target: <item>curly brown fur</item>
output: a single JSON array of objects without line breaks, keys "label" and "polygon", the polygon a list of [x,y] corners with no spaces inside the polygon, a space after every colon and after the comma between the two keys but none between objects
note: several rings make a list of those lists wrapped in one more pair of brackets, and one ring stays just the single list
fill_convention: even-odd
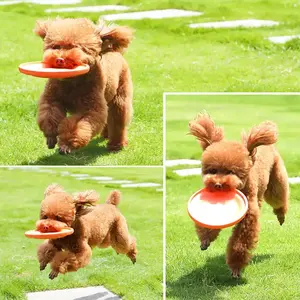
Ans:
[{"label": "curly brown fur", "polygon": [[[223,130],[217,127],[207,114],[199,114],[195,120],[190,122],[190,131],[199,141],[203,149],[202,160],[202,175],[205,186],[212,191],[217,190],[224,190],[239,189],[247,196],[249,208],[244,219],[236,225],[230,238],[227,249],[227,263],[232,272],[232,277],[240,277],[242,269],[246,267],[251,258],[251,252],[257,244],[260,227],[259,222],[260,207],[263,199],[272,207],[281,226],[284,222],[288,207],[289,189],[287,172],[283,161],[279,153],[274,146],[277,140],[277,126],[272,122],[268,121],[264,122],[257,126],[252,128],[248,134],[243,133],[242,138],[242,143],[224,140]],[[196,226],[197,234],[201,242],[201,249],[206,250],[209,246],[217,237],[220,230],[208,229]]]},{"label": "curly brown fur", "polygon": [[[129,27],[107,26],[103,21],[97,25],[87,19],[82,18],[74,19],[59,19],[37,22],[34,32],[44,40],[44,53],[43,62],[47,67],[62,68],[73,68],[86,63],[90,66],[90,70],[87,74],[66,79],[49,79],[39,101],[38,116],[38,125],[44,134],[48,148],[53,148],[58,143],[60,153],[65,154],[87,145],[93,137],[106,131],[104,137],[108,137],[108,148],[112,151],[117,151],[127,145],[127,127],[131,119],[133,90],[130,70],[122,54],[133,38],[133,32]],[[67,113],[72,114],[67,117]]]},{"label": "curly brown fur", "polygon": [[59,273],[64,274],[68,272],[76,271],[80,268],[85,267],[89,262],[92,255],[92,247],[106,248],[110,246],[118,253],[125,254],[135,263],[137,252],[135,238],[129,235],[126,220],[119,210],[116,206],[120,201],[121,193],[118,191],[111,192],[106,202],[107,203],[95,205],[99,198],[98,194],[94,191],[87,191],[71,195],[67,194],[59,185],[50,185],[45,192],[45,197],[41,204],[40,219],[37,223],[37,229],[42,229],[42,232],[52,232],[68,226],[74,228],[74,233],[63,238],[46,240],[38,249],[37,254],[41,270],[45,269],[49,262],[51,266],[50,279],[57,277]]}]

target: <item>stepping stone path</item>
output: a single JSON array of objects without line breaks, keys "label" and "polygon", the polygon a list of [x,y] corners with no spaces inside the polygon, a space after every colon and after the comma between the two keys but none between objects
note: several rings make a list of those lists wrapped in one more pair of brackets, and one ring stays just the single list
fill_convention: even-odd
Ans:
[{"label": "stepping stone path", "polygon": [[162,185],[158,183],[146,182],[132,182],[134,181],[123,179],[125,180],[114,179],[113,177],[99,176],[94,176],[87,174],[80,174],[72,173],[68,171],[56,171],[52,169],[50,169],[39,167],[33,166],[30,166],[26,167],[10,167],[6,168],[9,170],[13,170],[17,169],[21,170],[25,172],[36,172],[54,174],[58,174],[62,176],[67,176],[72,177],[77,180],[90,180],[94,181],[99,184],[114,184],[118,185],[123,188],[157,188],[156,191],[161,193]]},{"label": "stepping stone path", "polygon": [[212,22],[204,23],[190,24],[189,27],[192,28],[236,28],[240,27],[247,28],[255,28],[267,26],[266,27],[279,25],[279,22],[268,20],[262,20],[251,19],[247,20],[240,20],[226,21]]},{"label": "stepping stone path", "polygon": [[151,19],[160,19],[167,18],[184,17],[199,16],[203,14],[202,12],[191,11],[175,9],[167,9],[163,10],[156,10],[146,11],[136,12],[117,14],[106,15],[102,16],[102,18],[109,21],[122,20],[130,20]]},{"label": "stepping stone path", "polygon": [[30,300],[54,300],[52,299],[59,300],[118,300],[122,298],[114,294],[102,286],[98,287],[76,288],[72,289],[56,290],[40,292],[30,293],[27,294],[27,299]]},{"label": "stepping stone path", "polygon": [[103,5],[101,6],[94,6],[76,7],[64,8],[50,9],[46,9],[45,11],[46,13],[59,12],[101,12],[106,11],[123,10],[127,10],[130,8],[126,6],[116,5]]},{"label": "stepping stone path", "polygon": [[290,36],[280,36],[268,37],[267,39],[272,42],[276,44],[283,44],[291,40],[295,39],[300,38],[300,35],[292,35]]},{"label": "stepping stone path", "polygon": [[55,5],[72,4],[76,4],[81,3],[82,0],[25,0],[21,1],[15,0],[17,1],[11,0],[13,1],[0,1],[0,6],[11,5],[22,3],[28,3],[44,5]]}]

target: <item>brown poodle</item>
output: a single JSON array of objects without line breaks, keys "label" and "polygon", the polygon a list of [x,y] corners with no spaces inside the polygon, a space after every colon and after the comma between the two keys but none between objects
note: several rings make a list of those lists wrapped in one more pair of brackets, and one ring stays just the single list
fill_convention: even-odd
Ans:
[{"label": "brown poodle", "polygon": [[[204,185],[211,190],[216,190],[237,189],[244,193],[247,197],[249,206],[248,211],[244,219],[235,226],[227,248],[227,263],[232,272],[232,277],[240,277],[241,270],[246,267],[251,258],[251,250],[255,248],[257,242],[260,227],[258,219],[263,198],[272,208],[281,226],[284,222],[288,207],[289,189],[287,172],[283,161],[274,145],[277,140],[277,129],[274,123],[267,121],[251,129],[248,135],[243,132],[242,139],[242,143],[224,140],[224,133],[222,128],[216,127],[214,123],[207,114],[199,114],[195,119],[189,123],[190,131],[198,140],[203,149],[202,160],[202,170]],[[201,250],[206,250],[209,246],[217,237],[220,231],[216,229],[208,229],[196,226],[196,231],[201,243]]]},{"label": "brown poodle", "polygon": [[85,267],[89,262],[92,255],[92,247],[106,248],[110,246],[114,248],[117,253],[126,254],[135,264],[137,252],[135,238],[129,235],[127,224],[125,218],[116,207],[120,200],[121,195],[119,191],[115,191],[111,192],[105,204],[95,205],[99,197],[95,191],[90,191],[82,192],[72,196],[65,192],[60,186],[53,184],[48,187],[45,192],[45,199],[41,202],[40,219],[36,225],[38,230],[42,232],[49,232],[58,231],[63,228],[67,227],[71,227],[75,230],[73,234],[59,239],[49,239],[39,246],[37,254],[40,265],[40,270],[44,270],[49,262],[51,265],[51,271],[49,275],[49,279],[54,279],[59,273],[64,274],[67,272],[76,271],[80,268]]},{"label": "brown poodle", "polygon": [[126,27],[106,26],[103,21],[96,25],[91,21],[83,18],[75,19],[67,19],[38,21],[34,32],[44,40],[44,55],[43,62],[47,67],[62,68],[72,68],[86,63],[90,66],[90,70],[87,74],[62,80],[58,79],[49,79],[43,93],[40,98],[38,112],[38,125],[43,132],[49,149],[53,149],[58,141],[59,152],[63,154],[69,153],[73,150],[86,146],[93,137],[101,133],[104,138],[108,138],[108,150],[117,151],[127,145],[127,135],[126,128],[130,121],[132,114],[132,104],[133,90],[130,70],[122,54],[134,36],[132,30]]}]

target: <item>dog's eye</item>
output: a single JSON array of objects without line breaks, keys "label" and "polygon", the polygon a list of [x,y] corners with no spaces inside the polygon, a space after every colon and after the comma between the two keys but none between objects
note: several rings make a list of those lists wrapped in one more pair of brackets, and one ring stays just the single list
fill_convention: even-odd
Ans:
[{"label": "dog's eye", "polygon": [[61,221],[63,219],[59,216],[57,216],[54,218],[58,221]]},{"label": "dog's eye", "polygon": [[61,49],[61,46],[59,45],[55,45],[51,48],[57,50]]},{"label": "dog's eye", "polygon": [[235,174],[232,170],[229,170],[228,169],[227,174]]},{"label": "dog's eye", "polygon": [[45,216],[42,216],[42,219],[48,219],[47,215],[43,215]]},{"label": "dog's eye", "polygon": [[206,173],[209,174],[216,174],[217,173],[217,169],[209,169],[209,171],[208,169]]}]

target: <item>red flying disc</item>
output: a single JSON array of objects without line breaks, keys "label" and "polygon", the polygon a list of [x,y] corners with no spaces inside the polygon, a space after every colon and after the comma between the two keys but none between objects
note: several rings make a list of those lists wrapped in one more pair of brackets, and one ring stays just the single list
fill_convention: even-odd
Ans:
[{"label": "red flying disc", "polygon": [[192,220],[198,225],[202,227],[213,229],[219,229],[229,227],[241,221],[244,217],[248,209],[248,202],[246,196],[238,190],[226,191],[211,191],[206,188],[198,191],[191,196],[188,203],[188,213]]},{"label": "red flying disc", "polygon": [[27,75],[44,78],[68,78],[77,76],[82,75],[88,73],[90,69],[89,65],[84,65],[76,67],[72,69],[55,68],[51,68],[45,67],[43,63],[39,62],[30,62],[26,63],[22,63],[19,67],[19,71]]},{"label": "red flying disc", "polygon": [[74,230],[73,228],[68,228],[66,229],[62,229],[61,231],[57,232],[51,232],[43,233],[39,231],[34,230],[30,230],[26,232],[25,231],[25,236],[29,238],[42,239],[56,239],[60,238],[73,234]]}]

